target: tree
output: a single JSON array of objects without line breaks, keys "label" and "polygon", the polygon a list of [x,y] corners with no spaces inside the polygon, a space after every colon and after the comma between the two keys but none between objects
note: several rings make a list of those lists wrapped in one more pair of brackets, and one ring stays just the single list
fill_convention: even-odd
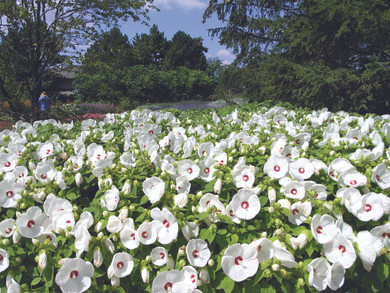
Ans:
[{"label": "tree", "polygon": [[204,54],[207,52],[207,48],[204,47],[202,43],[202,38],[193,38],[187,34],[182,31],[178,31],[173,37],[170,43],[169,49],[166,55],[166,58],[164,64],[165,69],[170,70],[182,66],[189,68],[189,69],[200,70],[204,71],[207,67],[207,63],[206,58]]},{"label": "tree", "polygon": [[304,0],[300,1],[242,0],[218,1],[210,1],[204,16],[205,20],[215,12],[220,20],[225,20],[226,26],[211,30],[212,35],[219,37],[221,43],[232,48],[238,56],[237,62],[252,69],[256,69],[258,78],[257,87],[249,89],[256,99],[270,96],[274,99],[282,99],[316,108],[326,106],[333,110],[341,109],[361,112],[374,111],[378,112],[390,110],[387,97],[390,87],[390,38],[388,32],[390,28],[390,2],[381,0]]},{"label": "tree", "polygon": [[[41,91],[44,80],[58,65],[57,60],[59,51],[68,57],[74,57],[72,50],[78,50],[80,45],[87,44],[96,33],[104,27],[117,24],[119,20],[131,20],[138,21],[147,17],[147,13],[152,6],[151,1],[141,0],[118,0],[114,1],[104,0],[99,1],[91,0],[23,0],[19,1],[5,0],[0,5],[0,42],[10,50],[2,50],[0,57],[3,66],[7,66],[10,74],[17,76],[17,72],[13,69],[17,67],[13,62],[14,58],[9,58],[9,52],[15,55],[15,60],[22,60],[26,65],[27,75],[24,79],[29,96],[32,102],[33,110],[37,109],[38,98]],[[12,101],[16,94],[12,89],[7,90],[6,84],[7,80],[0,76],[0,88],[3,98]],[[11,32],[21,32],[25,37],[13,38]],[[19,43],[23,44],[24,50],[19,50]]]},{"label": "tree", "polygon": [[92,74],[97,71],[104,70],[108,68],[114,68],[117,70],[124,69],[122,68],[136,64],[133,48],[129,41],[127,36],[122,34],[119,28],[115,27],[108,32],[105,32],[97,37],[93,44],[87,50],[82,61],[82,72]]},{"label": "tree", "polygon": [[170,44],[164,36],[164,33],[159,31],[157,25],[153,25],[150,30],[148,34],[144,34],[138,35],[138,34],[134,37],[133,42],[134,52],[138,60],[138,64],[146,65],[150,64],[154,64],[161,67],[165,60],[166,53]]}]

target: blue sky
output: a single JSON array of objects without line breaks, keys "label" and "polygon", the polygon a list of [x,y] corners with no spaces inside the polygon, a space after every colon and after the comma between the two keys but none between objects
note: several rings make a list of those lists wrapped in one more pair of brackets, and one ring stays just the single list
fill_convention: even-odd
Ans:
[{"label": "blue sky", "polygon": [[[155,23],[158,27],[160,32],[164,32],[165,37],[170,40],[177,31],[183,31],[193,37],[201,37],[203,40],[203,44],[208,50],[206,57],[214,58],[217,57],[226,64],[230,64],[234,59],[234,57],[230,50],[223,46],[219,45],[217,37],[212,39],[208,35],[207,29],[223,26],[223,24],[215,18],[209,19],[203,25],[202,20],[203,14],[208,4],[208,0],[154,0],[154,5],[158,7],[160,11],[152,11],[149,13],[150,19],[149,23],[151,27]],[[135,23],[130,21],[121,25],[122,32],[126,34],[131,41],[136,34],[149,33],[150,28],[140,23]]]}]

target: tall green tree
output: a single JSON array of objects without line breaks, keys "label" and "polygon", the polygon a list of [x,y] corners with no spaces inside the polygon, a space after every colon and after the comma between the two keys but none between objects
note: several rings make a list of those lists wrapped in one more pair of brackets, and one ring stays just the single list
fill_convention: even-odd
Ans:
[{"label": "tall green tree", "polygon": [[203,71],[207,69],[207,62],[205,54],[208,50],[203,46],[203,42],[202,38],[193,38],[189,35],[182,31],[178,31],[173,37],[170,43],[169,49],[166,55],[166,58],[164,64],[165,69],[170,70],[182,66],[186,67],[190,69],[199,70]]},{"label": "tall green tree", "polygon": [[[37,109],[38,99],[44,80],[56,66],[59,51],[67,56],[74,56],[70,51],[78,49],[78,45],[87,44],[98,30],[103,27],[118,23],[118,21],[131,19],[136,21],[145,19],[153,1],[139,0],[118,0],[114,1],[108,0],[97,1],[93,0],[70,0],[66,1],[36,0],[3,0],[0,6],[0,42],[9,48],[9,50],[2,50],[0,57],[3,66],[7,66],[8,71],[16,76],[18,72],[12,71],[15,66],[10,63],[13,59],[9,58],[8,51],[16,55],[18,60],[25,62],[28,76],[25,80],[28,93],[32,102],[33,110]],[[6,89],[7,80],[0,76],[0,88],[2,98],[12,101],[16,93]],[[26,36],[22,41],[22,37],[17,41],[9,35],[11,31],[16,32],[22,31]],[[21,41],[27,50],[18,50]]]},{"label": "tall green tree", "polygon": [[249,87],[249,92],[256,98],[270,97],[274,99],[281,99],[312,107],[321,107],[326,106],[333,110],[341,109],[364,112],[371,111],[381,112],[390,110],[390,106],[387,96],[390,89],[390,37],[388,33],[390,29],[390,2],[382,0],[314,0],[289,1],[257,0],[234,0],[226,1],[212,0],[204,14],[205,20],[215,12],[219,18],[227,23],[224,27],[216,28],[211,31],[212,35],[219,37],[221,43],[231,47],[238,56],[237,62],[256,70],[257,88]]},{"label": "tall green tree", "polygon": [[154,64],[161,67],[165,60],[166,54],[169,47],[169,41],[165,38],[164,33],[159,31],[157,25],[153,25],[150,30],[148,34],[136,34],[133,40],[132,44],[134,48],[134,53],[139,62],[136,63],[144,65]]}]

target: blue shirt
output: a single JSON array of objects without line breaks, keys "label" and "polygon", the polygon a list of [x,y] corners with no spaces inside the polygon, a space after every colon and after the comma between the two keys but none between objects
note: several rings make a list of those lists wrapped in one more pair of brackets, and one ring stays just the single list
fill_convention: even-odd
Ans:
[{"label": "blue shirt", "polygon": [[47,96],[43,96],[39,98],[38,103],[41,111],[45,111],[50,107],[51,103],[51,101],[49,97]]}]

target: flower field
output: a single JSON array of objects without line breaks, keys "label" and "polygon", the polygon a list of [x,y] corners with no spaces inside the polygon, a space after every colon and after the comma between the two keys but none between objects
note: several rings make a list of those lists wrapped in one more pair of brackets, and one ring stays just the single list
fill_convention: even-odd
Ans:
[{"label": "flower field", "polygon": [[339,290],[343,292],[379,292],[389,287],[390,243],[390,200],[388,191],[390,187],[390,115],[354,115],[343,112],[332,113],[325,109],[314,111],[250,104],[237,109],[229,107],[196,111],[165,110],[161,111],[135,110],[129,113],[108,114],[100,121],[90,119],[62,124],[53,120],[37,121],[32,124],[18,121],[12,130],[0,131],[0,287],[2,292],[246,292],[312,292],[326,290]]}]

